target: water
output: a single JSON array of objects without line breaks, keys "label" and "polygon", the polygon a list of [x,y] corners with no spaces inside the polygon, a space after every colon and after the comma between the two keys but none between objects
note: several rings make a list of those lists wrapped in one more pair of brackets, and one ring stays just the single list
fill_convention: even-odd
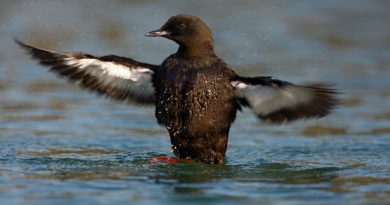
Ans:
[{"label": "water", "polygon": [[[1,1],[0,6],[0,107],[0,204],[238,204],[390,204],[390,199],[390,61],[390,2],[382,0],[362,1],[308,1],[204,1],[77,1]],[[168,133],[155,122],[153,108],[122,104],[99,98],[57,78],[23,54],[12,41],[13,36],[39,47],[65,51],[81,51],[97,54],[115,54],[157,64],[176,49],[176,44],[163,39],[144,38],[144,33],[157,28],[170,16],[179,13],[189,13],[199,16],[211,26],[215,36],[217,53],[241,75],[269,75],[292,82],[323,81],[335,84],[342,92],[343,103],[328,117],[318,120],[302,121],[282,126],[265,125],[258,121],[248,109],[240,113],[231,131],[226,165],[208,165],[197,163],[151,163],[150,159],[157,156],[171,156]]]}]

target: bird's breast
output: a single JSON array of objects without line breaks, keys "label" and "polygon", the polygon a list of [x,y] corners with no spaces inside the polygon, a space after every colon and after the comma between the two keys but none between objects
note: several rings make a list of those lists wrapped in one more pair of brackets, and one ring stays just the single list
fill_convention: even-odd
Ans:
[{"label": "bird's breast", "polygon": [[[164,79],[162,79],[159,87],[160,91],[158,91],[156,115],[160,122],[164,124],[169,128],[174,126],[178,129],[184,129],[191,133],[207,131],[220,121],[226,121],[225,125],[231,122],[231,116],[235,115],[235,108],[232,102],[234,95],[233,89],[226,77],[221,73],[215,72],[211,72],[207,69],[203,69],[187,67],[181,67],[180,69],[176,68],[167,68],[164,74]],[[221,120],[221,116],[227,120]]]}]

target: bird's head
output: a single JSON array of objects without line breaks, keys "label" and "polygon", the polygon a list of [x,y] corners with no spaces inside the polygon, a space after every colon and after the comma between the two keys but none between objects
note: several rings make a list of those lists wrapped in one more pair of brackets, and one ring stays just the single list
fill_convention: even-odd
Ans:
[{"label": "bird's head", "polygon": [[181,46],[188,47],[195,46],[195,47],[204,45],[213,47],[213,38],[212,33],[208,26],[201,20],[197,17],[189,15],[185,15],[181,14],[181,15],[172,16],[161,28],[144,34],[149,37],[164,37],[171,40],[176,42]]}]

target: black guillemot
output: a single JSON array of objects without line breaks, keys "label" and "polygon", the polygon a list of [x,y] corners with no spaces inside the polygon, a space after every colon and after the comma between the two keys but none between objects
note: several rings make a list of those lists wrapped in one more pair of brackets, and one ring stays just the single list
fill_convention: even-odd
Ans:
[{"label": "black guillemot", "polygon": [[319,84],[298,85],[266,76],[258,77],[243,77],[238,75],[221,59],[214,53],[214,42],[212,33],[208,26],[197,17],[189,15],[178,15],[171,17],[160,29],[145,33],[149,37],[163,37],[176,42],[179,46],[177,52],[169,56],[159,65],[155,65],[139,62],[129,58],[112,55],[98,56],[75,52],[56,52],[33,47],[16,40],[18,44],[42,64],[58,75],[64,77],[86,89],[115,100],[155,105],[155,113],[158,123],[166,127],[169,133],[173,152],[179,159],[194,159],[205,163],[214,164],[223,163],[228,142],[229,129],[236,117],[236,112],[245,106],[251,108],[260,119],[272,123],[282,123],[304,118],[316,118],[325,116],[333,109],[338,102],[336,96],[337,92],[327,84]]}]

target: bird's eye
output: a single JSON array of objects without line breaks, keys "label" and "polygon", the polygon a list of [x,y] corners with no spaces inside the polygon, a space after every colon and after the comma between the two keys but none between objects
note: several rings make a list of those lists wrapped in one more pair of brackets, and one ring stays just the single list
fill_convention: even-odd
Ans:
[{"label": "bird's eye", "polygon": [[187,26],[183,23],[179,25],[180,30],[181,29],[183,29]]}]

